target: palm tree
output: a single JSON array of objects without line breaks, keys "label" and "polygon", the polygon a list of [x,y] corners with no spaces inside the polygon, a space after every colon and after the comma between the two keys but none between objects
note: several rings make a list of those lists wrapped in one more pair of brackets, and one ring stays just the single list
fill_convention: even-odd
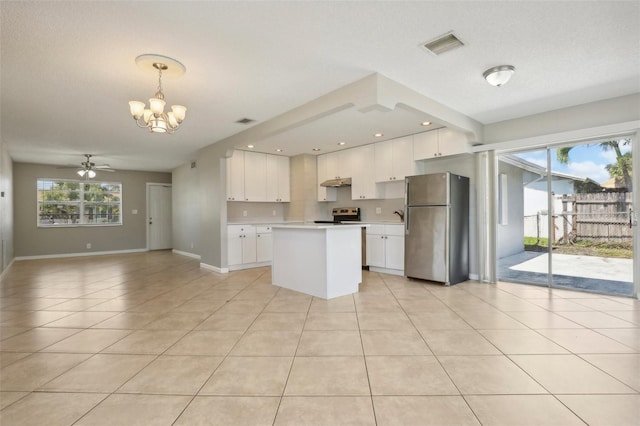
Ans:
[{"label": "palm tree", "polygon": [[[623,178],[628,192],[632,192],[632,181],[631,177],[632,169],[631,152],[629,152],[622,154],[620,147],[623,146],[629,145],[631,141],[630,139],[622,139],[618,140],[612,140],[599,143],[599,146],[605,151],[613,150],[616,155],[616,162],[612,164],[607,165],[606,168],[612,178]],[[558,148],[556,152],[557,160],[562,164],[569,164],[569,153],[573,147]]]}]

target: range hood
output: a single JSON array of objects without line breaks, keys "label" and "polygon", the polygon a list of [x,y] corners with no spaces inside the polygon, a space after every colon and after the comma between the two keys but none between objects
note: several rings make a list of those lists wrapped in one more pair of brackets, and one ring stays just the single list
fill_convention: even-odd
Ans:
[{"label": "range hood", "polygon": [[320,184],[320,186],[325,187],[342,187],[351,186],[351,183],[352,179],[350,178],[338,178],[336,179],[330,179],[325,181]]}]

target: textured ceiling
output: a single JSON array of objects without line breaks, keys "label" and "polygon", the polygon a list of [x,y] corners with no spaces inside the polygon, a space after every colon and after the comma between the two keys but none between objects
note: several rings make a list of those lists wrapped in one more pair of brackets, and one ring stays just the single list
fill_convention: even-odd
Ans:
[{"label": "textured ceiling", "polygon": [[[94,153],[96,163],[110,163],[114,168],[167,171],[194,158],[197,150],[248,128],[234,122],[244,116],[257,120],[254,126],[376,72],[454,110],[485,124],[640,91],[640,2],[527,2],[432,2],[235,2],[1,2],[1,136],[14,161],[56,164],[80,163],[83,153]],[[147,100],[156,91],[156,75],[138,68],[133,59],[142,53],[158,53],[180,60],[188,70],[182,77],[163,79],[166,102],[187,105],[187,120],[175,135],[153,135],[136,127],[128,112],[128,100]],[[421,43],[453,30],[466,46],[436,57],[420,48]],[[499,88],[489,86],[482,78],[483,70],[501,64],[512,64],[518,70],[509,84]],[[313,123],[313,143],[331,146],[341,137],[333,124]],[[349,115],[340,115],[342,133],[355,138],[354,133],[372,131],[365,125],[344,131]],[[408,122],[406,111],[401,111],[393,126]]]}]

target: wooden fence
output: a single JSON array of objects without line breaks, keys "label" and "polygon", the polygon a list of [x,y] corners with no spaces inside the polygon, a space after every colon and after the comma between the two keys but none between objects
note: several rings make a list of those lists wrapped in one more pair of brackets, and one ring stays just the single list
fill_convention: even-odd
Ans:
[{"label": "wooden fence", "polygon": [[578,193],[562,196],[562,211],[554,214],[555,225],[553,230],[561,235],[555,235],[553,240],[567,242],[573,239],[585,239],[605,242],[619,242],[631,240],[633,231],[629,224],[630,209],[632,205],[632,193]]}]

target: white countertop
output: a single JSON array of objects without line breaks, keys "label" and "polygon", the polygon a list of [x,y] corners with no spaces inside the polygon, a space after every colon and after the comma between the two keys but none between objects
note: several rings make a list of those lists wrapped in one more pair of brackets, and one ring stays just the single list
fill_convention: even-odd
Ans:
[{"label": "white countertop", "polygon": [[357,228],[367,227],[370,225],[367,223],[342,224],[320,223],[290,223],[288,224],[285,223],[281,224],[275,224],[271,226],[274,229],[280,228],[293,229],[319,229],[334,229]]}]

